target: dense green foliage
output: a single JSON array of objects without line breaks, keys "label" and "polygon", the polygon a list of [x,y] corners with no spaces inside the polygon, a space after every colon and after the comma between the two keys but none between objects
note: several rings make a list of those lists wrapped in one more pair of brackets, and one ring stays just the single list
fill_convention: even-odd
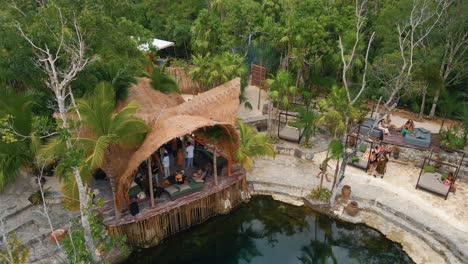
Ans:
[{"label": "dense green foliage", "polygon": [[37,139],[34,135],[33,130],[33,119],[31,109],[34,102],[31,95],[21,95],[8,90],[2,89],[0,92],[0,177],[0,192],[4,189],[5,185],[13,181],[16,177],[18,173],[18,169],[22,166],[28,166],[34,159],[36,147]]},{"label": "dense green foliage", "polygon": [[[20,24],[24,31],[34,42],[45,43],[52,50],[57,50],[60,42],[59,33],[64,30],[64,47],[72,41],[73,17],[78,21],[86,46],[86,57],[93,59],[71,84],[76,99],[91,94],[98,83],[106,81],[111,83],[116,100],[125,100],[129,88],[151,63],[136,46],[154,37],[175,41],[175,48],[157,52],[160,56],[170,55],[191,63],[190,74],[204,89],[210,89],[232,78],[241,77],[243,89],[248,79],[250,62],[266,66],[268,70],[269,95],[276,106],[285,109],[297,108],[293,103],[299,103],[305,106],[298,121],[309,137],[316,125],[327,126],[333,135],[338,136],[343,132],[345,117],[355,121],[362,116],[361,107],[348,107],[342,87],[342,63],[338,41],[340,36],[345,50],[350,52],[355,40],[355,1],[301,0],[190,0],[182,1],[160,0],[143,0],[73,1],[69,0],[35,1],[22,0],[14,1],[0,0],[3,7],[0,11],[0,68],[0,84],[15,92],[13,99],[2,99],[0,122],[2,126],[0,188],[13,179],[18,168],[33,160],[31,131],[53,131],[54,122],[50,121],[53,110],[49,107],[53,97],[49,89],[45,89],[45,75],[34,63],[35,54],[29,43],[22,37],[16,25]],[[454,1],[438,15],[427,18],[416,33],[418,37],[428,31],[427,38],[415,46],[411,76],[396,98],[396,103],[420,114],[459,118],[463,129],[442,131],[443,143],[450,147],[462,148],[467,142],[467,113],[466,43],[468,1]],[[376,38],[370,47],[367,89],[361,99],[365,101],[388,97],[402,64],[398,36],[398,27],[407,24],[414,1],[402,0],[368,1],[365,10],[361,40],[356,47],[356,57],[348,73],[350,93],[354,95],[360,86],[364,64],[364,54],[370,33],[375,31]],[[177,91],[174,81],[162,70],[154,70],[150,76],[154,87],[164,92]],[[38,104],[30,104],[18,112],[24,102],[15,93],[33,92]],[[326,92],[329,96],[317,101],[321,117],[312,116],[312,100],[317,94]],[[14,128],[28,137],[20,141],[6,126],[26,126]],[[69,64],[71,59],[63,55],[58,60],[61,66]],[[434,12],[438,7],[431,1],[427,12]],[[77,157],[86,155],[77,151],[66,155]]]},{"label": "dense green foliage", "polygon": [[154,69],[153,67],[150,77],[150,84],[152,88],[161,92],[166,93],[180,93],[180,91],[175,80],[164,71],[164,67],[162,68],[155,67]]},{"label": "dense green foliage", "polygon": [[239,129],[240,141],[239,148],[234,154],[237,160],[247,171],[251,171],[254,159],[255,158],[261,156],[266,156],[275,157],[276,152],[269,136],[265,133],[259,133],[255,131],[253,127],[238,120],[237,123]]}]

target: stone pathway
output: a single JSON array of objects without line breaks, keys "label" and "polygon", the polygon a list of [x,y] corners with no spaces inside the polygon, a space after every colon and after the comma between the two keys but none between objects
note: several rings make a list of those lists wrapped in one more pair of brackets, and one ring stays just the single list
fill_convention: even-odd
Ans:
[{"label": "stone pathway", "polygon": [[[30,250],[28,263],[45,263],[49,264],[66,262],[66,257],[63,251],[57,248],[56,244],[51,242],[50,237],[50,229],[46,218],[43,214],[43,209],[42,205],[33,205],[26,199],[34,192],[39,189],[33,178],[25,174],[20,174],[14,184],[8,186],[0,195],[0,217],[4,224],[4,229],[6,233],[15,232],[20,242]],[[44,187],[45,189],[49,188],[50,194],[46,199],[48,203],[48,210],[52,223],[55,228],[68,226],[72,219],[78,215],[70,212],[62,206],[59,192],[59,184],[56,177],[45,177],[47,181]]]},{"label": "stone pathway", "polygon": [[[456,195],[450,194],[448,200],[414,188],[420,169],[409,164],[401,164],[391,161],[384,179],[370,177],[362,170],[348,166],[344,183],[352,187],[351,199],[358,201],[361,208],[367,209],[356,217],[352,217],[342,214],[342,208],[334,213],[338,216],[352,222],[363,222],[378,229],[391,239],[401,243],[410,256],[418,263],[467,263],[468,257],[468,215],[466,211],[468,200],[467,185],[459,181]],[[298,160],[294,157],[285,155],[277,155],[275,160],[265,158],[256,161],[252,172],[247,176],[256,193],[265,194],[271,194],[296,197],[304,197],[309,194],[311,189],[319,185],[319,180],[315,176],[319,171],[318,166],[325,156],[325,152],[315,154],[313,161]],[[324,181],[324,186],[329,188],[331,184]],[[433,253],[426,252],[428,248],[432,249]],[[329,163],[334,167],[334,160]]]}]

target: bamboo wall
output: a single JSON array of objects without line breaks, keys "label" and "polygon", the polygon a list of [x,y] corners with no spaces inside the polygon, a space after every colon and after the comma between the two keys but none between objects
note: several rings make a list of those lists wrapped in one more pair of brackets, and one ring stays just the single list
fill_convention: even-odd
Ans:
[{"label": "bamboo wall", "polygon": [[175,79],[178,86],[182,93],[187,94],[193,94],[195,95],[201,92],[202,92],[199,84],[193,80],[188,76],[188,72],[191,70],[191,66],[187,71],[184,67],[167,67],[166,66],[165,71]]},{"label": "bamboo wall", "polygon": [[[154,246],[158,244],[164,239],[190,227],[201,223],[216,215],[227,213],[233,208],[237,207],[246,196],[242,197],[241,192],[247,193],[247,184],[244,176],[242,179],[216,193],[211,194],[189,203],[168,211],[161,213],[140,221],[117,226],[107,226],[110,235],[117,235],[126,234],[128,244],[144,247]],[[232,208],[224,208],[224,200],[229,199]]]}]

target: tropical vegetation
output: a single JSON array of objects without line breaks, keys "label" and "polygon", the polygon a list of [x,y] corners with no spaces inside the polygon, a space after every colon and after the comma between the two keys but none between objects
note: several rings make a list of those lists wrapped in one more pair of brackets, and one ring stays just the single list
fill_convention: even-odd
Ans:
[{"label": "tropical vegetation", "polygon": [[253,127],[239,120],[238,119],[237,124],[239,131],[240,141],[239,148],[234,154],[237,160],[247,171],[251,171],[255,158],[262,156],[266,156],[275,157],[276,153],[273,145],[270,138],[266,133],[262,133],[256,132]]}]

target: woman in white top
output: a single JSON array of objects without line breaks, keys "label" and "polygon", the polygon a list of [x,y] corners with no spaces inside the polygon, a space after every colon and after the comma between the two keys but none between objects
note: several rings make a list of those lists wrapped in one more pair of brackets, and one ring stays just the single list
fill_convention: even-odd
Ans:
[{"label": "woman in white top", "polygon": [[187,144],[186,151],[187,163],[187,167],[189,168],[193,167],[194,150],[194,146],[189,142]]}]

